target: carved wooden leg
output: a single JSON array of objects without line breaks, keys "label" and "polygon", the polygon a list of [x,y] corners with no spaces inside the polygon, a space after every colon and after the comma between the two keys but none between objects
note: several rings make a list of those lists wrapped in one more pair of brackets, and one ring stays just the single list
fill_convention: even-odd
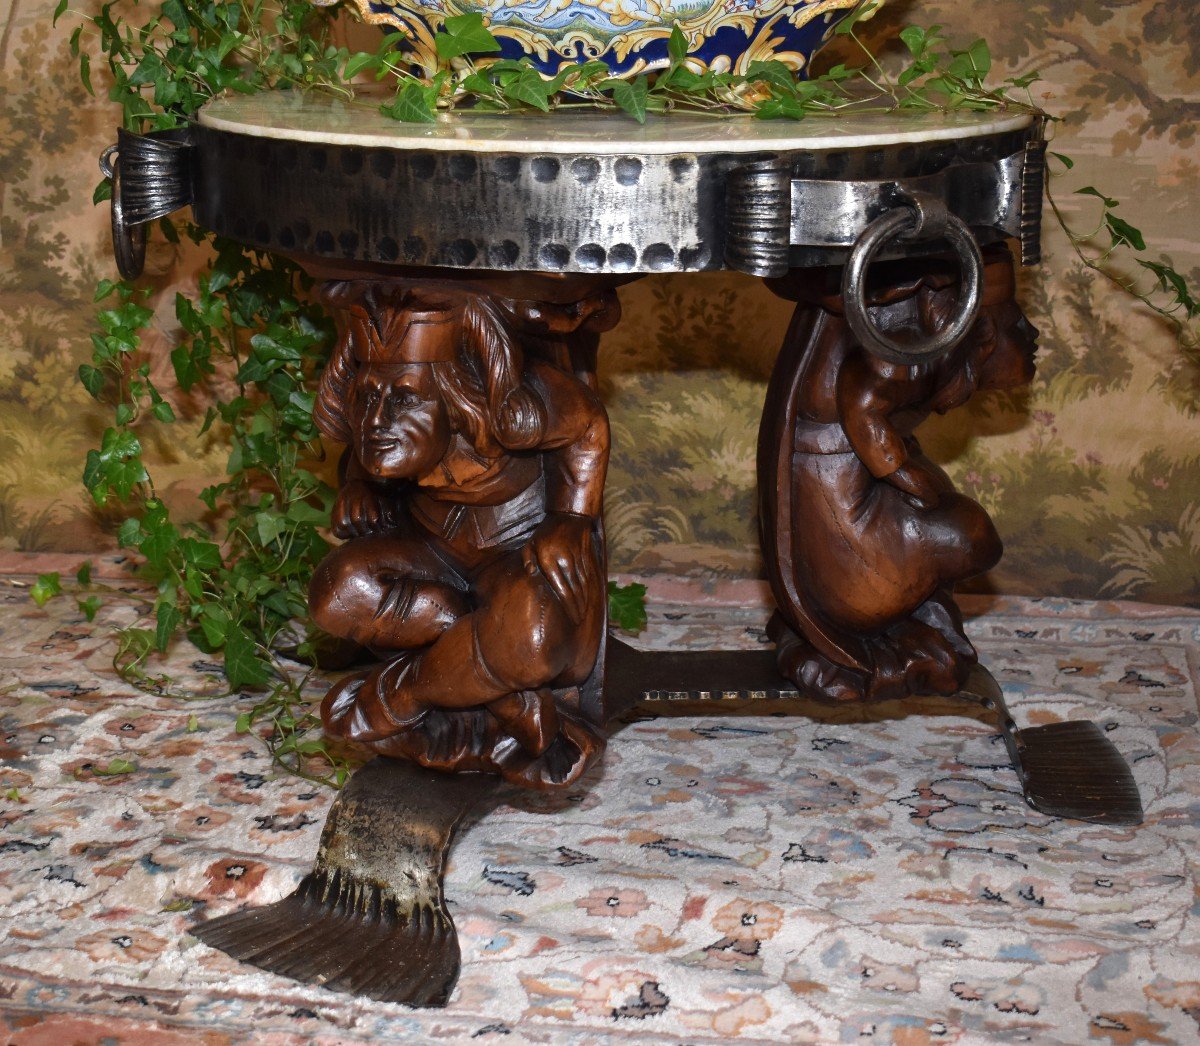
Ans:
[{"label": "carved wooden leg", "polygon": [[[774,283],[774,290],[799,303],[769,386],[759,443],[760,520],[766,565],[778,609],[770,624],[779,670],[805,695],[829,701],[884,700],[918,694],[962,694],[996,711],[1028,801],[1047,813],[1124,824],[1141,820],[1140,802],[1127,765],[1101,732],[1091,723],[1058,724],[1055,729],[1018,730],[966,635],[952,594],[955,583],[995,566],[1003,549],[994,528],[981,506],[955,491],[946,474],[924,455],[913,431],[925,417],[961,406],[980,388],[1014,388],[1031,380],[1037,335],[1015,302],[1012,258],[1004,248],[988,253],[980,316],[963,340],[943,356],[906,364],[873,356],[852,335],[840,292],[826,272],[796,273]],[[864,295],[872,323],[895,341],[903,332],[926,338],[939,329],[955,305],[954,274],[936,259],[880,265]]]},{"label": "carved wooden leg", "polygon": [[571,784],[599,756],[606,593],[601,507],[609,443],[607,418],[594,389],[595,340],[619,315],[610,280],[486,277],[455,280],[330,280],[322,293],[342,321],[341,339],[322,381],[315,416],[323,432],[347,446],[333,530],[346,541],[320,567],[310,588],[314,618],[327,632],[362,643],[379,659],[375,667],[338,682],[322,706],[326,731],[388,755],[447,770],[495,773],[529,788]]},{"label": "carved wooden leg", "polygon": [[[993,567],[1002,552],[999,538],[982,507],[956,492],[945,473],[924,455],[912,431],[928,414],[963,404],[978,387],[1014,386],[1032,375],[1033,332],[1013,301],[1011,261],[1005,253],[991,259],[983,317],[964,341],[941,358],[908,366],[879,359],[857,343],[845,318],[840,295],[826,289],[826,273],[798,273],[775,288],[800,303],[771,380],[760,433],[759,460],[760,517],[764,552],[778,611],[771,625],[783,673],[810,696],[834,700],[882,700],[917,693],[953,693],[963,684],[976,658],[951,595],[954,583]],[[928,333],[954,301],[952,277],[935,261],[893,268],[867,298],[875,323],[885,329]]]},{"label": "carved wooden leg", "polygon": [[505,277],[403,279],[375,276],[327,281],[322,292],[341,322],[341,337],[322,379],[314,415],[323,433],[346,446],[332,528],[344,542],[318,567],[309,592],[314,619],[328,634],[358,647],[373,666],[336,682],[321,707],[326,732],[391,758],[378,758],[355,774],[329,815],[315,867],[294,894],[279,903],[198,925],[196,936],[240,959],[299,980],[417,1006],[444,1005],[458,974],[459,944],[442,896],[442,867],[454,828],[469,809],[508,784],[537,789],[564,787],[577,779],[601,755],[606,708],[603,685],[607,600],[602,498],[609,446],[608,419],[595,391],[596,340],[619,316],[612,280]]}]

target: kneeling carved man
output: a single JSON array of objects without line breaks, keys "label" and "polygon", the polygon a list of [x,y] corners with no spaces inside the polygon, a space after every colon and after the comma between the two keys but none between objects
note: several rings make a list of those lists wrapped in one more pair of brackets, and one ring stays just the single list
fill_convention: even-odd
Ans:
[{"label": "kneeling carved man", "polygon": [[[386,754],[445,769],[489,771],[529,786],[563,785],[577,779],[603,749],[603,740],[580,710],[580,695],[596,667],[605,625],[606,586],[600,523],[609,441],[607,414],[593,390],[573,372],[561,333],[600,323],[616,309],[610,295],[554,309],[453,288],[432,292],[353,281],[330,285],[326,294],[347,322],[321,382],[315,416],[322,433],[347,445],[332,529],[346,541],[326,557],[312,580],[309,603],[319,627],[373,651],[382,663],[333,686],[321,708],[326,731]],[[529,331],[529,353],[516,343],[515,333]]]}]

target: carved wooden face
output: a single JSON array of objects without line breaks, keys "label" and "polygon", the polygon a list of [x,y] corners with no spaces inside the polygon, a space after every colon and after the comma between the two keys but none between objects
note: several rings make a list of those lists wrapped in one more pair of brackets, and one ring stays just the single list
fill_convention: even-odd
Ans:
[{"label": "carved wooden face", "polygon": [[981,388],[1008,389],[1020,387],[1033,379],[1035,371],[1035,357],[1039,332],[1027,318],[1014,299],[999,304],[985,307],[981,318],[993,327],[989,334],[994,340],[994,347],[979,373],[979,384]]},{"label": "carved wooden face", "polygon": [[447,453],[452,434],[447,412],[436,384],[431,364],[363,364],[359,369],[353,388],[350,419],[356,455],[367,472],[380,479],[419,479],[433,471]]}]

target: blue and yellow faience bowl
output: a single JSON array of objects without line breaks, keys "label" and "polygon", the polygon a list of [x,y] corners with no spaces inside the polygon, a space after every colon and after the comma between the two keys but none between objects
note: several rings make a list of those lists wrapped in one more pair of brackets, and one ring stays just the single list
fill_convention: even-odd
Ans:
[{"label": "blue and yellow faience bowl", "polygon": [[355,0],[368,22],[405,31],[416,63],[430,71],[437,65],[432,36],[447,17],[478,11],[502,46],[501,58],[528,57],[541,72],[552,75],[565,65],[596,59],[606,62],[614,76],[632,76],[668,65],[667,40],[677,25],[689,42],[689,65],[698,71],[744,72],[752,61],[777,60],[800,72],[829,36],[836,25],[864,0]]}]

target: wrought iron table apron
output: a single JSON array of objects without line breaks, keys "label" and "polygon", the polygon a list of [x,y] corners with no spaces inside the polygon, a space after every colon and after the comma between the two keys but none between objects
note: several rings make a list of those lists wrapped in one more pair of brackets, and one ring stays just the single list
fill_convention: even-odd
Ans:
[{"label": "wrought iron table apron", "polygon": [[[946,141],[776,153],[686,152],[629,155],[579,152],[569,154],[420,150],[328,144],[235,133],[200,125],[193,128],[193,211],[199,225],[264,250],[340,262],[518,272],[613,274],[739,270],[762,276],[779,276],[792,267],[842,263],[865,226],[894,206],[897,187],[942,198],[984,243],[1021,236],[1025,263],[1037,261],[1036,223],[1027,213],[1041,197],[1040,155],[1033,157],[1034,185],[1022,187],[1029,170],[1027,143],[1038,141],[1032,127]],[[912,243],[880,253],[880,258],[909,256],[940,245]]]}]

